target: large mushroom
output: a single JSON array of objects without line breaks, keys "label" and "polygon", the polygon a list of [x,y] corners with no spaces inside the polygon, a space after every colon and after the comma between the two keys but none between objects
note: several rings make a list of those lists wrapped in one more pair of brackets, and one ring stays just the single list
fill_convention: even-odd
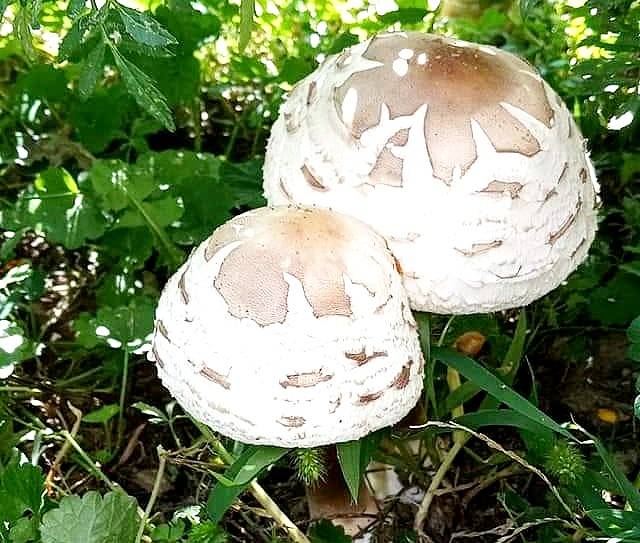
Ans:
[{"label": "large mushroom", "polygon": [[327,58],[316,71],[296,85],[273,128],[266,156],[264,190],[270,204],[294,204],[327,208],[360,218],[385,237],[400,263],[413,309],[458,314],[485,312],[526,305],[559,285],[584,259],[595,234],[598,185],[579,130],[561,99],[528,63],[500,49],[432,35],[411,32],[382,34]]},{"label": "large mushroom", "polygon": [[152,351],[163,383],[190,414],[213,429],[242,442],[289,447],[312,447],[357,439],[373,431],[397,422],[415,405],[422,388],[423,362],[414,322],[392,255],[383,239],[358,220],[324,210],[304,210],[284,207],[249,211],[222,225],[192,253],[187,261],[168,282],[159,300]]}]

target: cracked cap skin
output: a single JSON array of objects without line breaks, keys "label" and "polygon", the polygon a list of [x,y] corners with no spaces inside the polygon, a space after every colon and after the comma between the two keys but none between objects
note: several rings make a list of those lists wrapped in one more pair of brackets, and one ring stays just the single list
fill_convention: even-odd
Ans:
[{"label": "cracked cap skin", "polygon": [[254,209],[223,224],[197,248],[165,286],[158,306],[151,359],[155,360],[161,380],[187,412],[220,433],[244,442],[289,447],[311,447],[355,439],[400,420],[416,403],[422,388],[423,362],[414,321],[393,256],[381,236],[356,219],[330,211],[283,207]]},{"label": "cracked cap skin", "polygon": [[384,236],[399,262],[412,307],[416,310],[460,314],[494,311],[528,304],[556,287],[583,261],[595,236],[598,203],[598,185],[582,136],[563,102],[527,62],[496,48],[418,32],[381,34],[326,59],[318,69],[297,84],[282,107],[270,139],[265,162],[264,191],[269,203],[316,206],[355,216]]}]

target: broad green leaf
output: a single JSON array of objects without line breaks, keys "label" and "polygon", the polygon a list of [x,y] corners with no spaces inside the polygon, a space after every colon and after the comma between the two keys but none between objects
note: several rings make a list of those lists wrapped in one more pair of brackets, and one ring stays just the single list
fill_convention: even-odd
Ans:
[{"label": "broad green leaf", "polygon": [[87,0],[69,0],[67,8],[67,13],[69,17],[74,18],[85,6]]},{"label": "broad green leaf", "polygon": [[115,404],[110,404],[102,407],[87,414],[83,416],[83,421],[87,423],[99,424],[103,424],[107,422],[117,415],[120,411],[119,405]]},{"label": "broad green leaf", "polygon": [[173,131],[175,127],[172,114],[166,103],[165,99],[155,85],[154,81],[134,64],[122,56],[116,48],[112,47],[113,56],[117,66],[120,71],[122,78],[127,88],[141,108],[153,117],[157,119],[169,130]]},{"label": "broad green leaf", "polygon": [[167,196],[156,200],[148,200],[140,203],[140,205],[133,208],[126,209],[116,222],[116,228],[128,228],[144,226],[149,226],[154,233],[159,229],[166,227],[178,220],[182,215],[184,211],[177,199],[170,196]]},{"label": "broad green leaf", "polygon": [[98,82],[103,72],[103,65],[106,47],[104,42],[100,41],[91,51],[83,63],[81,75],[80,76],[78,88],[81,96],[86,98],[92,93]]},{"label": "broad green leaf", "polygon": [[343,476],[354,502],[357,502],[363,473],[361,458],[361,444],[360,440],[356,440],[336,444],[336,448],[339,462]]},{"label": "broad green leaf", "polygon": [[99,308],[94,318],[85,313],[80,315],[74,322],[74,328],[77,333],[76,342],[89,350],[99,345],[105,345],[114,349],[127,349],[134,352],[140,349],[149,342],[149,337],[153,328],[155,301],[143,296],[137,296],[132,299],[128,305],[116,307],[103,306]]},{"label": "broad green leaf", "polygon": [[89,175],[93,188],[103,201],[106,207],[116,212],[132,206],[132,199],[141,201],[148,197],[156,187],[156,183],[148,170],[127,164],[119,160],[97,160],[92,166]]},{"label": "broad green leaf", "polygon": [[636,537],[640,538],[640,513],[633,511],[626,511],[609,508],[604,508],[587,511],[587,516],[593,520],[609,537],[621,538],[622,541],[629,541],[631,537]]},{"label": "broad green leaf", "polygon": [[289,449],[273,447],[248,446],[229,468],[225,472],[222,478],[232,485],[219,482],[214,486],[208,498],[207,507],[208,516],[214,522],[219,522],[224,514],[251,481],[259,475],[265,468],[274,463],[288,453]]},{"label": "broad green leaf", "polygon": [[24,517],[17,520],[10,530],[9,535],[11,543],[26,543],[38,541],[39,537],[39,516],[35,516],[30,518]]},{"label": "broad green leaf", "polygon": [[74,495],[64,497],[61,501],[59,507],[45,514],[42,521],[41,529],[42,543],[134,543],[138,526],[136,511],[137,507],[135,499],[121,492],[109,492],[103,498],[96,491],[89,491],[82,498]]},{"label": "broad green leaf", "polygon": [[135,41],[151,47],[163,47],[176,44],[176,39],[154,18],[147,14],[127,7],[121,4],[115,4],[117,10],[124,25],[126,30]]},{"label": "broad green leaf", "polygon": [[98,208],[91,194],[84,191],[85,185],[82,191],[68,172],[61,168],[50,168],[38,174],[33,185],[21,193],[18,201],[17,210],[21,221],[32,225],[36,230],[45,234],[53,243],[60,243],[69,249],[74,249],[83,245],[87,239],[95,239],[101,236],[106,228],[106,220]]},{"label": "broad green leaf", "polygon": [[432,347],[432,356],[458,371],[462,376],[475,383],[498,400],[518,412],[553,431],[558,433],[573,441],[573,436],[565,429],[498,378],[474,360],[453,351],[439,347]]},{"label": "broad green leaf", "polygon": [[44,482],[44,476],[40,468],[29,464],[19,464],[17,460],[13,460],[5,467],[0,466],[0,523],[3,521],[13,523],[26,512],[30,512],[35,515],[39,514],[43,502]]}]

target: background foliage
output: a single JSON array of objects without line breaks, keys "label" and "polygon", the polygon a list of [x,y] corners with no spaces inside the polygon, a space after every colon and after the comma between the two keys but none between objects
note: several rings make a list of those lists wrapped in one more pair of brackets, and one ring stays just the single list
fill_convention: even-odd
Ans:
[{"label": "background foliage", "polygon": [[[640,86],[640,3],[627,0],[533,0],[467,3],[471,18],[445,17],[446,5],[415,0],[323,0],[193,1],[0,0],[0,212],[2,231],[0,293],[0,542],[79,543],[274,541],[284,538],[269,522],[242,505],[223,515],[245,486],[216,485],[209,509],[204,505],[214,476],[229,464],[162,390],[145,358],[159,289],[191,248],[232,215],[261,204],[261,164],[268,133],[285,93],[325,57],[382,29],[421,29],[499,46],[528,58],[568,103],[588,140],[602,186],[603,204],[599,234],[588,261],[563,286],[522,313],[422,320],[424,336],[447,346],[467,330],[479,331],[488,341],[477,362],[442,351],[429,359],[431,419],[449,421],[451,410],[464,403],[468,413],[457,422],[488,433],[548,475],[554,486],[541,488],[525,478],[487,494],[483,527],[468,518],[427,527],[434,541],[446,541],[452,531],[486,530],[475,540],[495,541],[501,533],[539,542],[592,540],[640,541],[640,500],[632,482],[638,476],[639,456],[635,420],[640,414],[640,401],[633,402],[640,359]],[[242,467],[252,459],[253,475],[266,474],[266,485],[290,507],[293,518],[305,519],[302,491],[285,456],[225,443]],[[400,443],[407,437],[386,435],[358,444],[347,444],[339,451],[344,475],[353,491],[370,457],[392,462],[411,481],[425,487],[429,477],[416,459],[391,453],[380,443]],[[492,476],[515,465],[513,459],[484,447],[482,439],[459,466],[463,477]],[[414,541],[410,523],[399,513],[381,541]],[[438,359],[459,370],[466,380],[457,394],[447,392],[445,367]],[[575,425],[566,430],[542,413],[563,421],[575,420],[602,437],[591,444],[567,443],[592,439]],[[333,527],[321,524],[310,531],[315,541],[345,541]],[[420,435],[430,453],[443,440],[442,428],[429,428]],[[597,379],[610,379],[611,387],[594,390]],[[153,488],[159,472],[167,481],[164,488]],[[141,512],[151,493],[151,518]],[[511,531],[490,533],[499,524]]]}]

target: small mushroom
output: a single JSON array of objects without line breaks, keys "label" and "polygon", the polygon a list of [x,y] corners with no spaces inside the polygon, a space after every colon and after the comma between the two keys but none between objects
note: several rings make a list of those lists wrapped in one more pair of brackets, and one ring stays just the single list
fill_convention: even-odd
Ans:
[{"label": "small mushroom", "polygon": [[256,209],[236,217],[217,229],[210,238],[203,242],[167,283],[157,309],[152,351],[163,383],[189,414],[218,432],[243,442],[288,447],[311,447],[357,439],[380,428],[396,423],[417,403],[422,387],[423,362],[414,323],[405,310],[408,301],[392,256],[382,238],[359,220],[330,211],[282,207]]},{"label": "small mushroom", "polygon": [[[421,33],[383,33],[327,59],[316,71],[300,82],[284,105],[272,131],[265,162],[264,192],[270,204],[291,204],[324,207],[357,217],[385,237],[400,266],[413,309],[441,313],[478,313],[526,305],[559,285],[584,259],[595,234],[598,184],[580,133],[562,101],[527,62],[497,48]],[[296,119],[295,130],[284,119]]]}]

